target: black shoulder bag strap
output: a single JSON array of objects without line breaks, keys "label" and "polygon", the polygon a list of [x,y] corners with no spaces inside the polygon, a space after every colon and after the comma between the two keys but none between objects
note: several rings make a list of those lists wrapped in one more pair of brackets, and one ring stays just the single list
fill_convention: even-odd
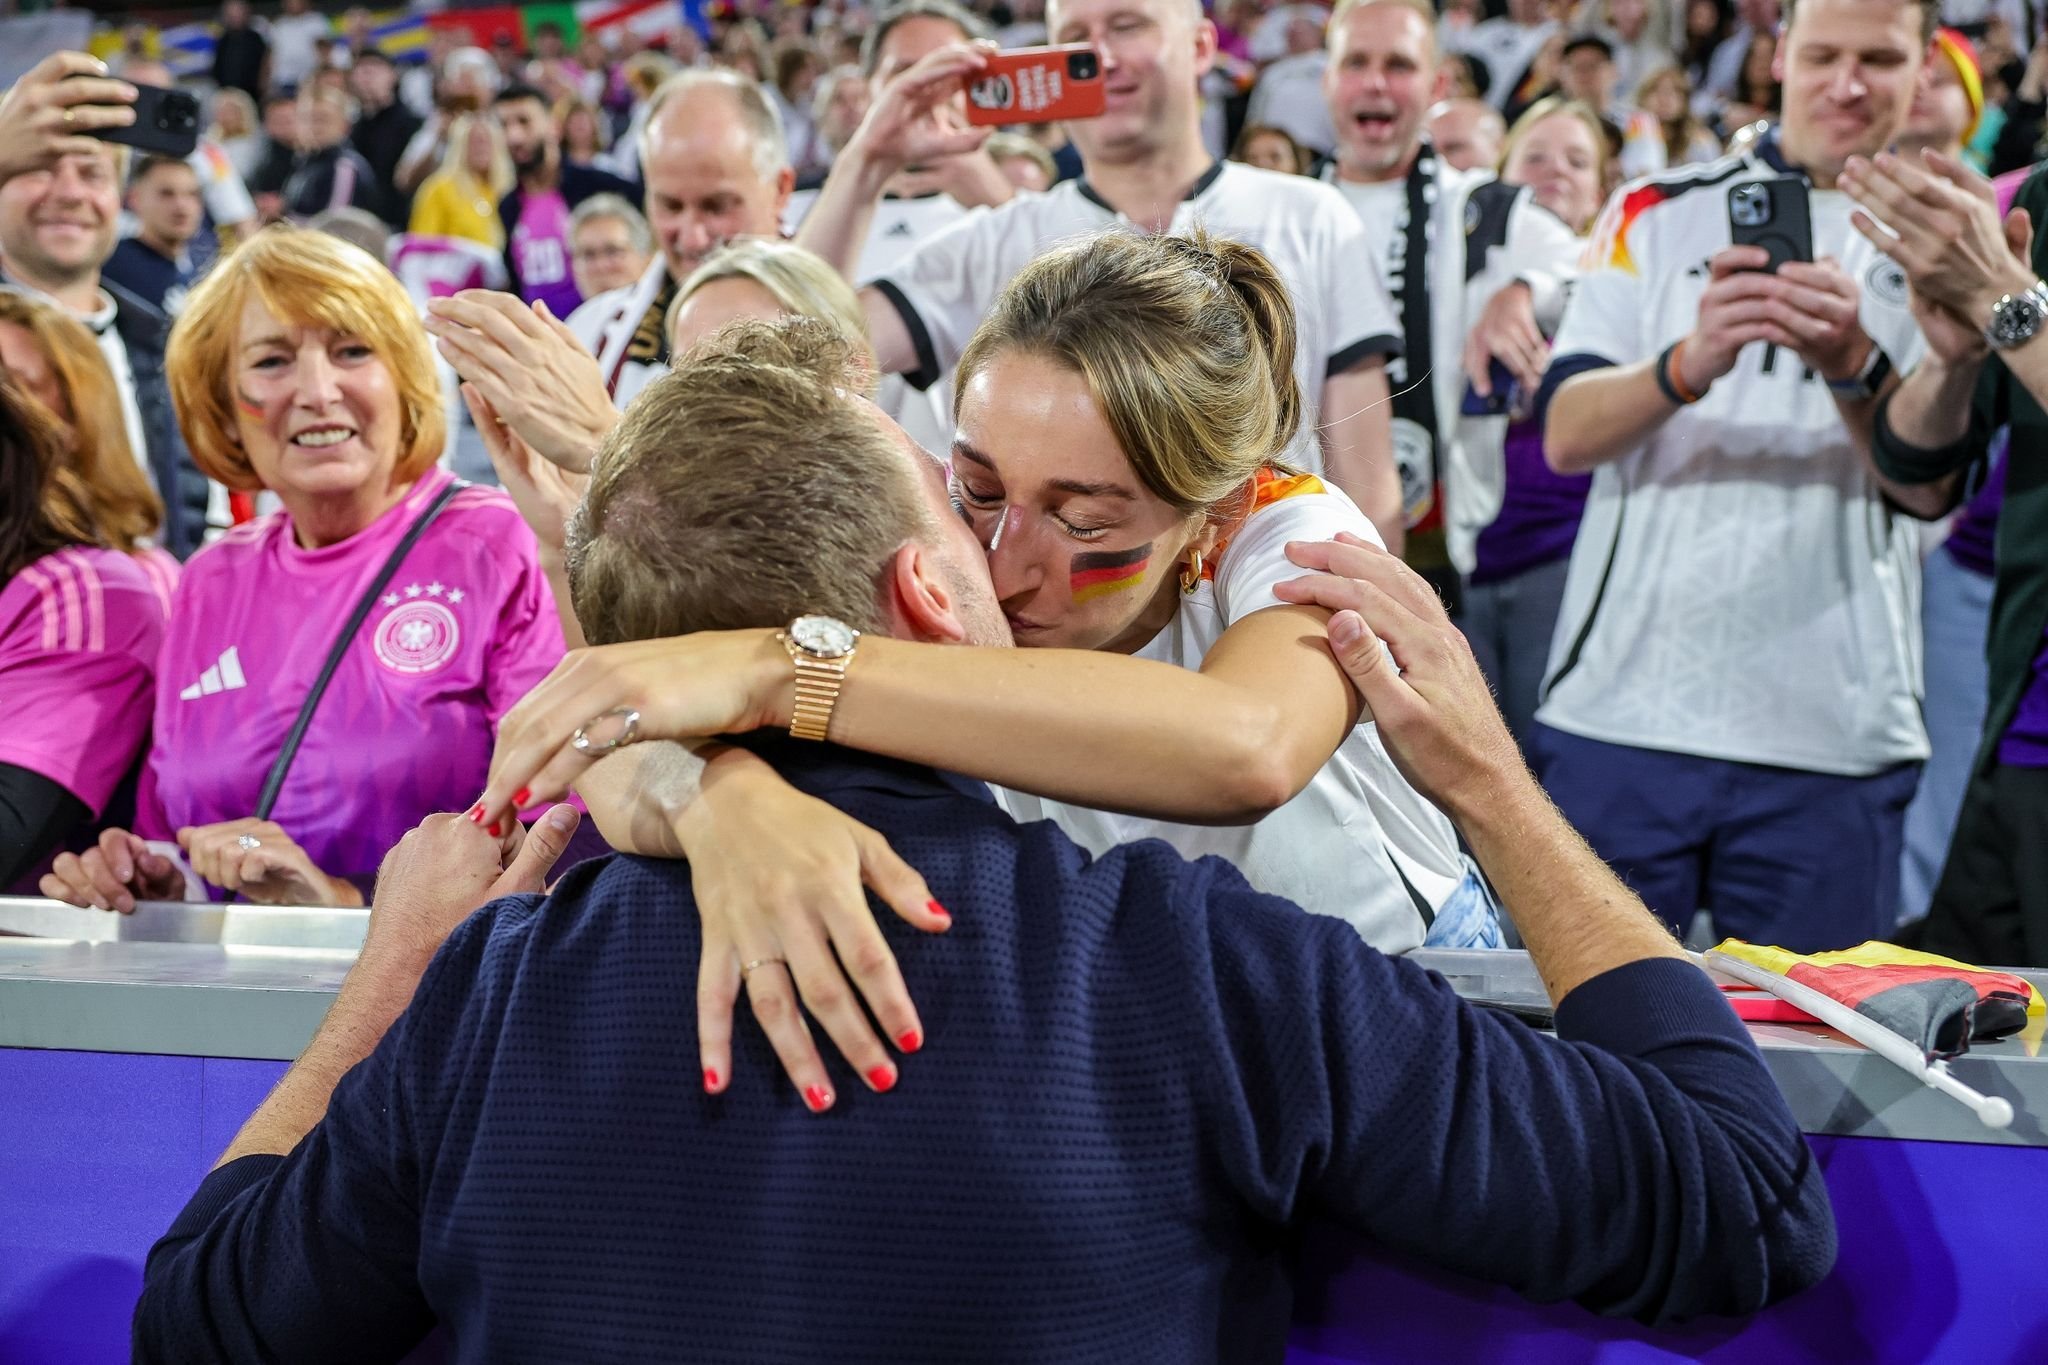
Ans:
[{"label": "black shoulder bag strap", "polygon": [[340,663],[378,600],[416,543],[457,493],[469,484],[457,479],[438,494],[408,530],[359,601],[333,644],[265,780],[254,811],[254,818],[267,821],[320,701]]}]

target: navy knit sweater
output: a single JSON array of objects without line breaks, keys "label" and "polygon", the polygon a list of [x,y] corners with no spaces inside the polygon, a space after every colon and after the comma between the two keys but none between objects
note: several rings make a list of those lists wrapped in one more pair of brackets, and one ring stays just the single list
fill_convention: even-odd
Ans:
[{"label": "navy knit sweater", "polygon": [[929,1034],[892,1094],[869,1094],[835,1057],[836,1108],[807,1113],[750,1019],[736,1029],[735,1076],[726,1096],[702,1094],[693,1022],[699,931],[686,865],[617,857],[576,868],[548,899],[512,898],[487,906],[451,936],[382,1046],[339,1084],[325,1119],[289,1157],[247,1156],[211,1174],[150,1257],[135,1327],[138,1360],[369,1361],[400,1356],[439,1320],[464,1361],[1176,1362],[1278,1360],[1289,1314],[1288,1230],[1310,1214],[1341,1220],[1368,1238],[1531,1294],[1649,1320],[1750,1310],[1824,1275],[1835,1252],[1831,1210],[1806,1146],[1747,1036],[1704,977],[1680,961],[1639,962],[1585,983],[1558,1008],[1560,1041],[1460,1001],[1439,977],[1363,945],[1348,926],[1253,892],[1225,862],[1187,862],[1155,840],[1092,860],[1050,824],[1014,825],[975,784],[818,745],[763,749],[790,779],[885,834],[957,917],[949,934],[927,937],[881,915]]}]

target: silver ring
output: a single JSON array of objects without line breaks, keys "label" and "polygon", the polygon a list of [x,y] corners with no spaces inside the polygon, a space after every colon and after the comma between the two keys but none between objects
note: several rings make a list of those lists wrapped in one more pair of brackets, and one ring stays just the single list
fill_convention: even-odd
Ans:
[{"label": "silver ring", "polygon": [[[572,737],[572,746],[580,752],[588,754],[605,754],[636,741],[640,714],[635,708],[620,706],[604,712],[577,728]],[[619,734],[610,740],[593,743],[587,732],[601,722],[613,716],[623,717],[623,724]]]},{"label": "silver ring", "polygon": [[248,834],[238,836],[237,843],[239,847],[245,850],[253,850],[261,847],[261,840],[255,836]]},{"label": "silver ring", "polygon": [[785,964],[786,960],[779,957],[767,957],[765,958],[752,960],[743,964],[742,969],[743,978],[747,977],[755,969],[772,964]]}]

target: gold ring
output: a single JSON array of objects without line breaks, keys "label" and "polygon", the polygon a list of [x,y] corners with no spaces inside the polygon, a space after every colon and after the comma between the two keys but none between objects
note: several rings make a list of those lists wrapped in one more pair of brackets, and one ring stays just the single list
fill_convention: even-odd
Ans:
[{"label": "gold ring", "polygon": [[755,969],[771,964],[786,964],[786,960],[779,957],[767,957],[746,962],[742,967],[743,978],[747,976]]},{"label": "gold ring", "polygon": [[71,127],[75,125],[75,109],[71,107],[65,107],[62,112],[62,118],[64,123],[67,127]]}]

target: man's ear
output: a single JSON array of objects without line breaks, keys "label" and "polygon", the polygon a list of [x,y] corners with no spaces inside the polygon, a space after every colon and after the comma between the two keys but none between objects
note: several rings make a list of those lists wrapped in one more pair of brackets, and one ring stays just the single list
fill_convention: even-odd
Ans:
[{"label": "man's ear", "polygon": [[901,638],[930,643],[960,644],[966,641],[966,630],[960,618],[955,593],[935,555],[928,548],[913,540],[898,548],[888,570],[889,614],[894,632]]},{"label": "man's ear", "polygon": [[1195,48],[1195,73],[1199,79],[1209,73],[1215,66],[1220,48],[1220,36],[1214,22],[1204,16],[1195,26],[1194,38]]}]

